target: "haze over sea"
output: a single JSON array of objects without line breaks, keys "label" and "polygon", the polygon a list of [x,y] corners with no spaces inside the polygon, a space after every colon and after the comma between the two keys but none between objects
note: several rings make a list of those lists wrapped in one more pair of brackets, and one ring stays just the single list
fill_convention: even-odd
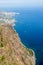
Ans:
[{"label": "haze over sea", "polygon": [[16,26],[14,26],[14,27],[18,33],[21,40],[25,46],[34,50],[36,55],[36,61],[37,61],[36,65],[43,65],[43,9],[38,8],[40,9],[36,9],[32,8],[34,9],[24,8],[17,9],[13,8],[9,9],[10,8],[6,9],[5,7],[5,11],[14,12],[19,12],[20,14],[14,17],[16,20],[16,24],[15,22]]}]

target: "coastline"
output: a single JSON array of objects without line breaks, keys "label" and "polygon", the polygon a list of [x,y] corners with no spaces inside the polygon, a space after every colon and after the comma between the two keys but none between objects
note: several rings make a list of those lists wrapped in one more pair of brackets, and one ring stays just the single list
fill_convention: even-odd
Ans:
[{"label": "coastline", "polygon": [[[10,25],[9,24],[6,24],[6,25],[4,24],[4,25],[1,25],[0,29],[1,28],[0,32],[2,36],[1,37],[4,37],[2,39],[6,39],[4,41],[6,41],[6,42],[4,42],[5,43],[5,46],[3,47],[3,49],[7,49],[5,47],[8,47],[9,48],[11,47],[11,49],[13,49],[14,52],[14,55],[19,63],[18,65],[22,64],[21,65],[26,65],[27,64],[27,65],[35,65],[36,63],[34,52],[32,49],[29,49],[24,46],[18,34],[15,29],[13,29],[13,27]],[[4,55],[7,55],[5,54],[6,52],[4,51]],[[8,46],[6,45],[6,42],[7,42]],[[10,56],[7,53],[8,57]],[[9,44],[10,44],[10,47]],[[15,61],[15,58],[14,61]],[[3,31],[1,32],[1,31]],[[1,49],[0,50],[1,51]],[[2,34],[3,33],[3,34]],[[0,38],[1,39],[1,38]],[[0,40],[1,41],[1,40]],[[7,50],[6,50],[7,51]],[[8,52],[9,53],[9,52]],[[13,57],[14,58],[14,57]],[[9,60],[9,59],[8,59]]]},{"label": "coastline", "polygon": [[36,65],[36,58],[34,50],[31,49],[26,47],[22,42],[19,36],[19,35],[13,27],[11,28],[16,32],[18,36],[22,46],[29,51],[31,51],[30,54],[32,53],[34,61],[34,65]]},{"label": "coastline", "polygon": [[[15,22],[13,23],[12,21],[11,23],[7,23],[11,21],[9,19],[7,21],[5,19],[2,18],[2,21],[4,20],[4,22],[1,22],[1,27],[0,28],[1,29],[0,32],[1,34],[0,34],[0,41],[2,44],[3,45],[3,52],[4,52],[4,54],[8,60],[8,61],[7,60],[4,60],[7,61],[6,63],[8,63],[9,60],[9,51],[10,49],[13,49],[13,53],[11,53],[12,52],[12,50],[11,50],[10,55],[12,54],[12,56],[15,56],[13,57],[14,60],[13,61],[9,61],[13,63],[16,63],[15,60],[17,60],[17,65],[35,65],[36,64],[35,53],[33,50],[26,47],[22,42],[17,32],[16,31],[13,27],[12,23],[15,24]],[[0,51],[2,51],[2,47],[1,47]],[[1,52],[1,55],[3,55],[3,53]],[[10,56],[10,59],[12,59],[12,57]],[[7,54],[6,54],[6,51],[7,51]],[[5,41],[3,42],[3,40]],[[7,22],[7,21],[9,21]],[[13,19],[12,20],[13,20]],[[5,21],[6,21],[6,22]],[[1,45],[0,46],[1,46]],[[7,56],[6,55],[7,55]],[[6,64],[5,64],[6,65]]]}]

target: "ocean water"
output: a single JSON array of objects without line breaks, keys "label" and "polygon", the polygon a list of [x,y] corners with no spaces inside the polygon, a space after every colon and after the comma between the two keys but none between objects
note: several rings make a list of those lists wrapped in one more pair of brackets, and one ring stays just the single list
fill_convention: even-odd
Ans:
[{"label": "ocean water", "polygon": [[21,40],[25,46],[34,50],[35,51],[36,59],[36,65],[43,65],[43,9],[18,9],[20,10],[15,10],[20,13],[20,14],[15,17],[16,21],[16,26],[14,27],[18,33]]},{"label": "ocean water", "polygon": [[3,9],[2,7],[3,10],[1,11],[5,10],[3,11],[16,12],[20,13],[21,14],[14,16],[16,17],[12,17],[16,19],[16,24],[15,22],[16,25],[14,27],[19,35],[19,36],[21,40],[25,46],[34,50],[35,51],[36,59],[36,65],[43,65],[43,9],[38,8],[40,9],[35,8],[37,9],[33,8],[32,9],[26,8],[16,8],[18,9],[13,8],[9,8],[5,9],[7,8]]}]

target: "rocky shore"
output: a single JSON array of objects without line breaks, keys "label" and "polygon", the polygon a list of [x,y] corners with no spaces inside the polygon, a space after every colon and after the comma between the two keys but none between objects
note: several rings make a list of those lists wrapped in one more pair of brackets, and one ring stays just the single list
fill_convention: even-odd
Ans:
[{"label": "rocky shore", "polygon": [[34,51],[25,47],[21,41],[17,32],[13,29],[11,25],[7,24],[3,24],[5,25],[1,25],[0,28],[0,65],[35,65],[36,62],[35,55]]}]

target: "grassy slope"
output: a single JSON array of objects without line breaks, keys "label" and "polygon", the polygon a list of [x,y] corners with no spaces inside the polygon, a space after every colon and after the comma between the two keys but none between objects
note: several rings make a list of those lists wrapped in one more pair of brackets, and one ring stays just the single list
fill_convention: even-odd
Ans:
[{"label": "grassy slope", "polygon": [[22,44],[18,35],[14,29],[13,31],[13,28],[9,25],[2,25],[4,26],[0,26],[0,65],[35,65],[35,56],[32,50],[28,49],[24,46]]}]

